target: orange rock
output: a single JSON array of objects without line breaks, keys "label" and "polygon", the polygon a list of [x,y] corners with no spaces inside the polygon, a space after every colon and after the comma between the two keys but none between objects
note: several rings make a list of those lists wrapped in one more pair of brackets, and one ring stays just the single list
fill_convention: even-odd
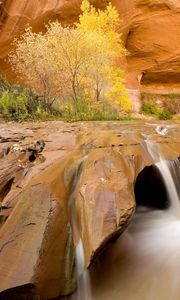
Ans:
[{"label": "orange rock", "polygon": [[127,226],[133,213],[135,207],[135,203],[132,191],[133,190],[134,174],[129,171],[127,163],[123,156],[117,151],[109,149],[96,149],[91,151],[82,164],[79,183],[76,188],[75,197],[75,202],[79,231],[83,241],[86,263],[86,265],[89,265],[96,254],[101,251],[104,246],[111,240],[119,235]]},{"label": "orange rock", "polygon": [[[179,81],[180,57],[179,42],[180,44],[180,20],[179,16],[180,10],[180,5],[178,0],[170,1],[172,0],[128,0],[124,1],[112,0],[112,4],[116,6],[123,20],[120,30],[122,31],[124,43],[130,53],[125,60],[119,62],[120,66],[126,67],[126,74],[127,84],[129,88],[138,88],[140,83],[144,86],[149,86],[159,88],[178,88]],[[67,1],[63,0],[53,1],[48,0],[42,1],[30,0],[21,0],[21,2],[16,0],[1,1],[0,8],[1,31],[0,36],[0,60],[1,72],[14,80],[15,76],[4,60],[11,49],[11,43],[15,37],[22,33],[25,27],[29,24],[37,31],[44,29],[44,24],[51,20],[57,19],[64,24],[69,24],[77,20],[80,12],[80,6],[81,0],[75,0]],[[103,9],[109,1],[92,0],[91,2],[97,7]]]},{"label": "orange rock", "polygon": [[[36,287],[39,294],[54,298],[59,294],[63,295],[69,293],[73,288],[73,276],[74,247],[78,244],[81,237],[85,255],[85,262],[87,267],[106,246],[126,229],[133,214],[136,205],[134,193],[134,186],[138,175],[145,167],[153,164],[160,160],[160,155],[166,159],[174,159],[180,156],[179,122],[164,122],[158,125],[140,121],[124,122],[88,122],[66,123],[58,122],[50,122],[27,124],[1,124],[2,132],[17,130],[19,125],[24,132],[34,128],[34,137],[41,139],[45,134],[47,147],[43,153],[47,160],[39,166],[34,166],[27,175],[26,180],[22,185],[24,191],[19,196],[3,200],[5,205],[16,206],[0,230],[0,283],[1,290],[10,293],[19,293],[11,289],[17,286],[22,293],[27,284],[30,289],[30,293],[34,291],[30,287]],[[147,142],[151,142],[149,152]],[[73,237],[70,228],[70,222],[72,227]],[[57,155],[56,151],[64,153]],[[64,144],[66,151],[62,150]],[[165,137],[162,131],[166,132]]]},{"label": "orange rock", "polygon": [[0,235],[0,263],[1,267],[0,278],[0,292],[9,294],[12,288],[19,288],[19,293],[23,293],[23,289],[25,285],[33,285],[36,289],[38,294],[43,298],[53,298],[70,293],[74,288],[73,276],[74,264],[74,256],[71,231],[67,218],[66,212],[45,184],[37,184],[29,188],[21,195],[17,205],[1,230]]}]

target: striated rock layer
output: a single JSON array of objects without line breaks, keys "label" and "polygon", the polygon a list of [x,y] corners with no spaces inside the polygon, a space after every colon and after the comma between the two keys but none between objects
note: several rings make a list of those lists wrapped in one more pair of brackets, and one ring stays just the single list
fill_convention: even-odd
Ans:
[{"label": "striated rock layer", "polygon": [[[40,164],[35,160],[33,166],[21,163],[18,169],[24,171],[25,175],[20,177],[18,181],[14,180],[5,194],[1,193],[4,186],[1,182],[4,178],[1,174],[7,160],[8,172],[11,167],[8,158],[11,152],[1,156],[0,161],[3,167],[0,171],[0,191],[2,205],[1,215],[6,214],[6,218],[3,222],[0,232],[0,299],[14,299],[16,294],[18,300],[24,299],[24,294],[33,296],[27,299],[49,299],[70,294],[74,289],[74,279],[75,249],[82,240],[86,268],[93,263],[98,254],[104,249],[126,229],[134,213],[136,205],[134,187],[138,176],[145,167],[153,165],[161,159],[174,159],[180,156],[180,141],[179,122],[171,124],[165,122],[159,125],[140,122],[86,122],[66,124],[62,122],[45,122],[47,123],[19,124],[1,124],[1,139],[0,152],[8,146],[13,148],[13,136],[15,132],[20,141],[15,146],[20,149],[29,143],[32,137],[45,140],[46,146],[43,152],[44,159]],[[17,165],[14,157],[11,163]],[[142,188],[138,186],[138,194]],[[24,135],[22,140],[22,131]]]},{"label": "striated rock layer", "polygon": [[[129,88],[135,88],[139,87],[140,83],[144,86],[154,86],[158,88],[174,89],[178,88],[180,77],[180,50],[179,46],[180,40],[180,5],[179,0],[112,0],[112,2],[117,8],[123,20],[120,30],[122,31],[124,43],[129,52],[127,59],[119,64],[126,68],[126,74],[127,84]],[[14,79],[14,75],[4,60],[11,49],[11,43],[15,37],[22,33],[25,27],[29,24],[37,31],[43,30],[44,24],[51,20],[59,19],[63,24],[69,24],[78,19],[81,0],[68,0],[70,1],[60,0],[53,1],[47,0],[29,0],[2,0],[0,3],[0,26],[1,30],[0,35],[0,60],[1,73],[6,74],[9,78]],[[104,8],[109,1],[92,0],[91,2],[98,8]]]},{"label": "striated rock layer", "polygon": [[[8,220],[2,228],[0,235],[0,258],[1,262],[0,283],[0,292],[5,291],[3,299],[7,299],[12,288],[18,287],[21,288],[25,286],[36,286],[37,292],[43,299],[49,299],[69,293],[74,290],[73,281],[74,260],[73,257],[73,247],[71,231],[67,221],[67,215],[57,200],[45,185],[39,184],[27,189],[18,200],[18,203]],[[18,300],[24,299],[20,293]]]}]

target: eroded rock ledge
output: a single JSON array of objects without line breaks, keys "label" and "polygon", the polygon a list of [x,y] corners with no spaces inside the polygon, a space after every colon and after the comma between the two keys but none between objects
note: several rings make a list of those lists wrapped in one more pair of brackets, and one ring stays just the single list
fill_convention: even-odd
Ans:
[{"label": "eroded rock ledge", "polygon": [[160,160],[160,156],[166,159],[174,159],[180,156],[180,123],[158,125],[139,122],[85,122],[73,124],[66,124],[62,122],[45,122],[47,123],[17,125],[9,124],[1,124],[1,135],[4,139],[0,145],[2,149],[0,175],[5,169],[6,162],[9,170],[15,165],[16,159],[14,157],[13,166],[9,165],[8,157],[13,154],[4,152],[7,147],[12,147],[14,142],[10,139],[7,143],[7,138],[21,137],[17,143],[21,148],[29,144],[33,136],[38,140],[44,140],[46,144],[43,154],[45,159],[40,161],[34,161],[31,168],[27,167],[25,176],[21,176],[18,181],[13,179],[8,192],[1,197],[2,205],[1,215],[6,217],[0,231],[0,299],[9,299],[10,295],[18,295],[18,300],[24,299],[25,294],[31,295],[31,299],[50,299],[71,293],[75,288],[75,255],[74,246],[78,245],[80,237],[83,243],[86,267],[90,265],[97,256],[107,245],[112,240],[118,237],[127,228],[136,207],[134,188],[137,176],[146,166],[149,166]]}]

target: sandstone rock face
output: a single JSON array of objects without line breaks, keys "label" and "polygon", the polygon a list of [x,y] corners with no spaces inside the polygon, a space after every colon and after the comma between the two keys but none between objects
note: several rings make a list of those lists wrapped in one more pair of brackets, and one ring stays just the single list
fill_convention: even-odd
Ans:
[{"label": "sandstone rock face", "polygon": [[70,227],[67,220],[67,215],[57,200],[46,185],[40,184],[27,189],[21,196],[16,207],[8,220],[3,227],[0,234],[0,262],[1,266],[0,279],[0,292],[4,291],[4,299],[7,299],[6,292],[8,296],[9,290],[19,286],[19,299],[24,299],[23,287],[27,285],[34,285],[37,294],[43,299],[49,299],[69,293],[73,290],[73,273],[74,267],[72,237]]},{"label": "sandstone rock face", "polygon": [[128,36],[126,40],[126,44],[130,54],[127,59],[128,69],[128,77],[131,83],[131,77],[133,84],[136,84],[135,79],[138,79],[142,85],[152,85],[160,88],[178,87],[178,82],[180,78],[179,68],[180,66],[180,51],[178,45],[180,38],[180,16],[179,18],[180,8],[179,1],[174,1],[166,0],[168,1],[150,0],[144,1],[138,0],[140,1],[135,1],[134,14],[131,24],[129,28]]},{"label": "sandstone rock face", "polygon": [[[90,152],[87,159],[86,158],[82,164],[81,177],[76,193],[75,202],[80,235],[83,239],[86,264],[89,264],[100,250],[104,247],[107,242],[116,237],[126,228],[134,211],[134,199],[132,191],[133,190],[134,172],[129,171],[127,163],[123,156],[122,157],[118,151],[111,151],[111,149],[97,149]],[[124,199],[128,199],[125,203]]]},{"label": "sandstone rock face", "polygon": [[[0,229],[0,286],[4,299],[8,299],[9,295],[13,295],[26,292],[36,296],[53,298],[62,295],[68,295],[74,288],[73,268],[74,264],[74,251],[81,239],[84,251],[85,266],[89,267],[102,250],[121,234],[128,226],[136,206],[134,191],[136,180],[141,171],[157,162],[162,158],[167,159],[174,159],[180,156],[180,142],[179,121],[173,123],[165,122],[158,125],[140,121],[134,122],[83,122],[75,123],[51,122],[27,124],[1,124],[1,128],[4,138],[8,134],[22,130],[27,137],[23,141],[26,145],[31,135],[40,139],[44,138],[47,145],[43,152],[46,159],[40,164],[35,164],[22,179],[18,188],[15,183],[2,200],[2,212],[9,211],[7,220]],[[7,209],[14,207],[12,212]],[[141,192],[139,185],[137,193]],[[6,160],[8,156],[0,159]]]},{"label": "sandstone rock face", "polygon": [[[127,59],[119,64],[126,68],[126,74],[127,84],[129,88],[138,88],[140,84],[146,87],[166,88],[167,89],[178,88],[180,76],[180,52],[179,48],[180,38],[180,5],[178,0],[130,0],[124,1],[112,0],[112,4],[116,6],[123,20],[120,28],[123,34],[124,43],[129,52]],[[4,60],[11,48],[11,41],[22,32],[28,23],[36,30],[43,30],[44,24],[51,20],[58,19],[64,24],[69,24],[78,19],[81,0],[76,0],[66,1],[62,0],[52,1],[48,0],[42,1],[30,0],[32,1],[24,0],[20,2],[17,0],[2,0],[0,6],[1,22],[0,45],[1,72],[5,74],[10,78],[14,79],[14,75]],[[97,7],[103,9],[109,1],[92,0],[91,2]]]}]

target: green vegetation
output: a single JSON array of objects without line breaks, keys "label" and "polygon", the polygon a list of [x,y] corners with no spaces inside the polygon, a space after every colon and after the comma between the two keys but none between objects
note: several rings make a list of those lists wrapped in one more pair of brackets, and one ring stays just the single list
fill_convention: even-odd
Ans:
[{"label": "green vegetation", "polygon": [[19,85],[11,85],[8,81],[1,79],[0,82],[0,113],[5,120],[12,121],[23,122],[21,121],[52,120],[74,121],[89,120],[128,120],[132,119],[129,113],[120,116],[116,107],[107,104],[109,103],[93,102],[91,103],[85,100],[78,100],[75,102],[71,100],[62,102],[57,99],[52,106],[48,107],[44,106],[41,96],[38,95],[29,88],[26,88]]},{"label": "green vegetation", "polygon": [[[33,32],[32,28],[28,27],[20,38],[14,41],[15,48],[9,55],[8,62],[26,87],[11,84],[4,80],[0,80],[0,114],[7,120],[21,121],[32,120],[51,120],[58,119],[68,121],[93,120],[127,120],[131,119],[132,102],[129,100],[124,82],[124,75],[122,70],[118,67],[116,67],[116,63],[119,58],[127,54],[122,42],[121,35],[119,28],[120,18],[117,10],[110,3],[105,10],[97,10],[92,6],[88,0],[83,0],[81,7],[82,12],[77,23],[72,24],[72,26],[62,26],[58,21],[50,22],[46,26],[46,31],[37,33]],[[141,113],[147,116],[152,116],[164,120],[171,119],[173,114],[180,113],[180,106],[179,95],[175,94],[166,95],[162,95],[147,93],[141,93],[142,104]]]},{"label": "green vegetation", "polygon": [[156,102],[151,101],[147,101],[142,104],[141,111],[142,114],[156,117],[160,119],[161,120],[168,120],[172,119],[172,113],[169,109],[163,108],[165,109],[159,109],[156,103]]},{"label": "green vegetation", "polygon": [[[180,94],[174,93],[166,94],[146,93],[142,93],[141,96],[142,105],[141,112],[145,115],[149,115],[154,116],[160,119],[161,120],[168,120],[172,119],[173,115],[175,115],[180,113]],[[157,106],[157,102],[159,103]]]},{"label": "green vegetation", "polygon": [[55,117],[58,113],[53,108],[49,109],[43,107],[42,102],[39,96],[34,93],[31,89],[22,87],[18,85],[11,85],[6,81],[1,79],[0,84],[0,113],[4,119],[10,121],[10,120],[14,121],[41,120],[51,119]]},{"label": "green vegetation", "polygon": [[160,114],[158,115],[160,120],[168,120],[172,119],[172,113],[168,110],[164,110],[158,113]]},{"label": "green vegetation", "polygon": [[84,120],[88,121],[99,120],[131,120],[132,118],[130,114],[124,114],[120,116],[116,108],[111,106],[108,106],[107,102],[103,105],[102,103],[92,103],[85,101],[87,100],[80,99],[78,99],[75,105],[73,101],[67,101],[66,103],[62,103],[58,101],[54,103],[54,106],[56,110],[60,112],[60,119],[67,121],[80,121]]},{"label": "green vegetation", "polygon": [[179,118],[175,116],[179,114],[180,114],[180,94],[174,93],[165,94],[159,93],[152,93],[142,92],[141,95],[142,106],[141,109],[141,113],[159,118],[161,120],[168,120],[172,119],[174,114],[174,118]]},{"label": "green vegetation", "polygon": [[176,114],[180,113],[180,94],[168,94],[170,95],[165,95],[164,105],[165,109],[166,109],[172,114]]},{"label": "green vegetation", "polygon": [[158,108],[156,103],[152,101],[146,101],[148,102],[144,102],[142,105],[141,109],[141,113],[145,115],[150,115],[157,116],[158,114]]},{"label": "green vegetation", "polygon": [[90,4],[88,0],[82,0],[81,13],[78,23],[74,23],[73,26],[62,26],[58,21],[50,22],[46,27],[46,32],[34,33],[31,27],[27,28],[22,36],[14,41],[15,48],[9,56],[8,60],[12,68],[20,79],[28,86],[32,88],[28,90],[23,89],[17,93],[8,86],[1,92],[0,107],[0,111],[6,119],[12,119],[17,121],[40,118],[44,119],[53,117],[60,118],[64,120],[110,120],[128,118],[132,108],[132,102],[129,100],[124,83],[124,75],[121,69],[115,66],[115,62],[127,53],[123,45],[119,28],[120,17],[116,8],[109,4],[105,10],[97,10]]}]

